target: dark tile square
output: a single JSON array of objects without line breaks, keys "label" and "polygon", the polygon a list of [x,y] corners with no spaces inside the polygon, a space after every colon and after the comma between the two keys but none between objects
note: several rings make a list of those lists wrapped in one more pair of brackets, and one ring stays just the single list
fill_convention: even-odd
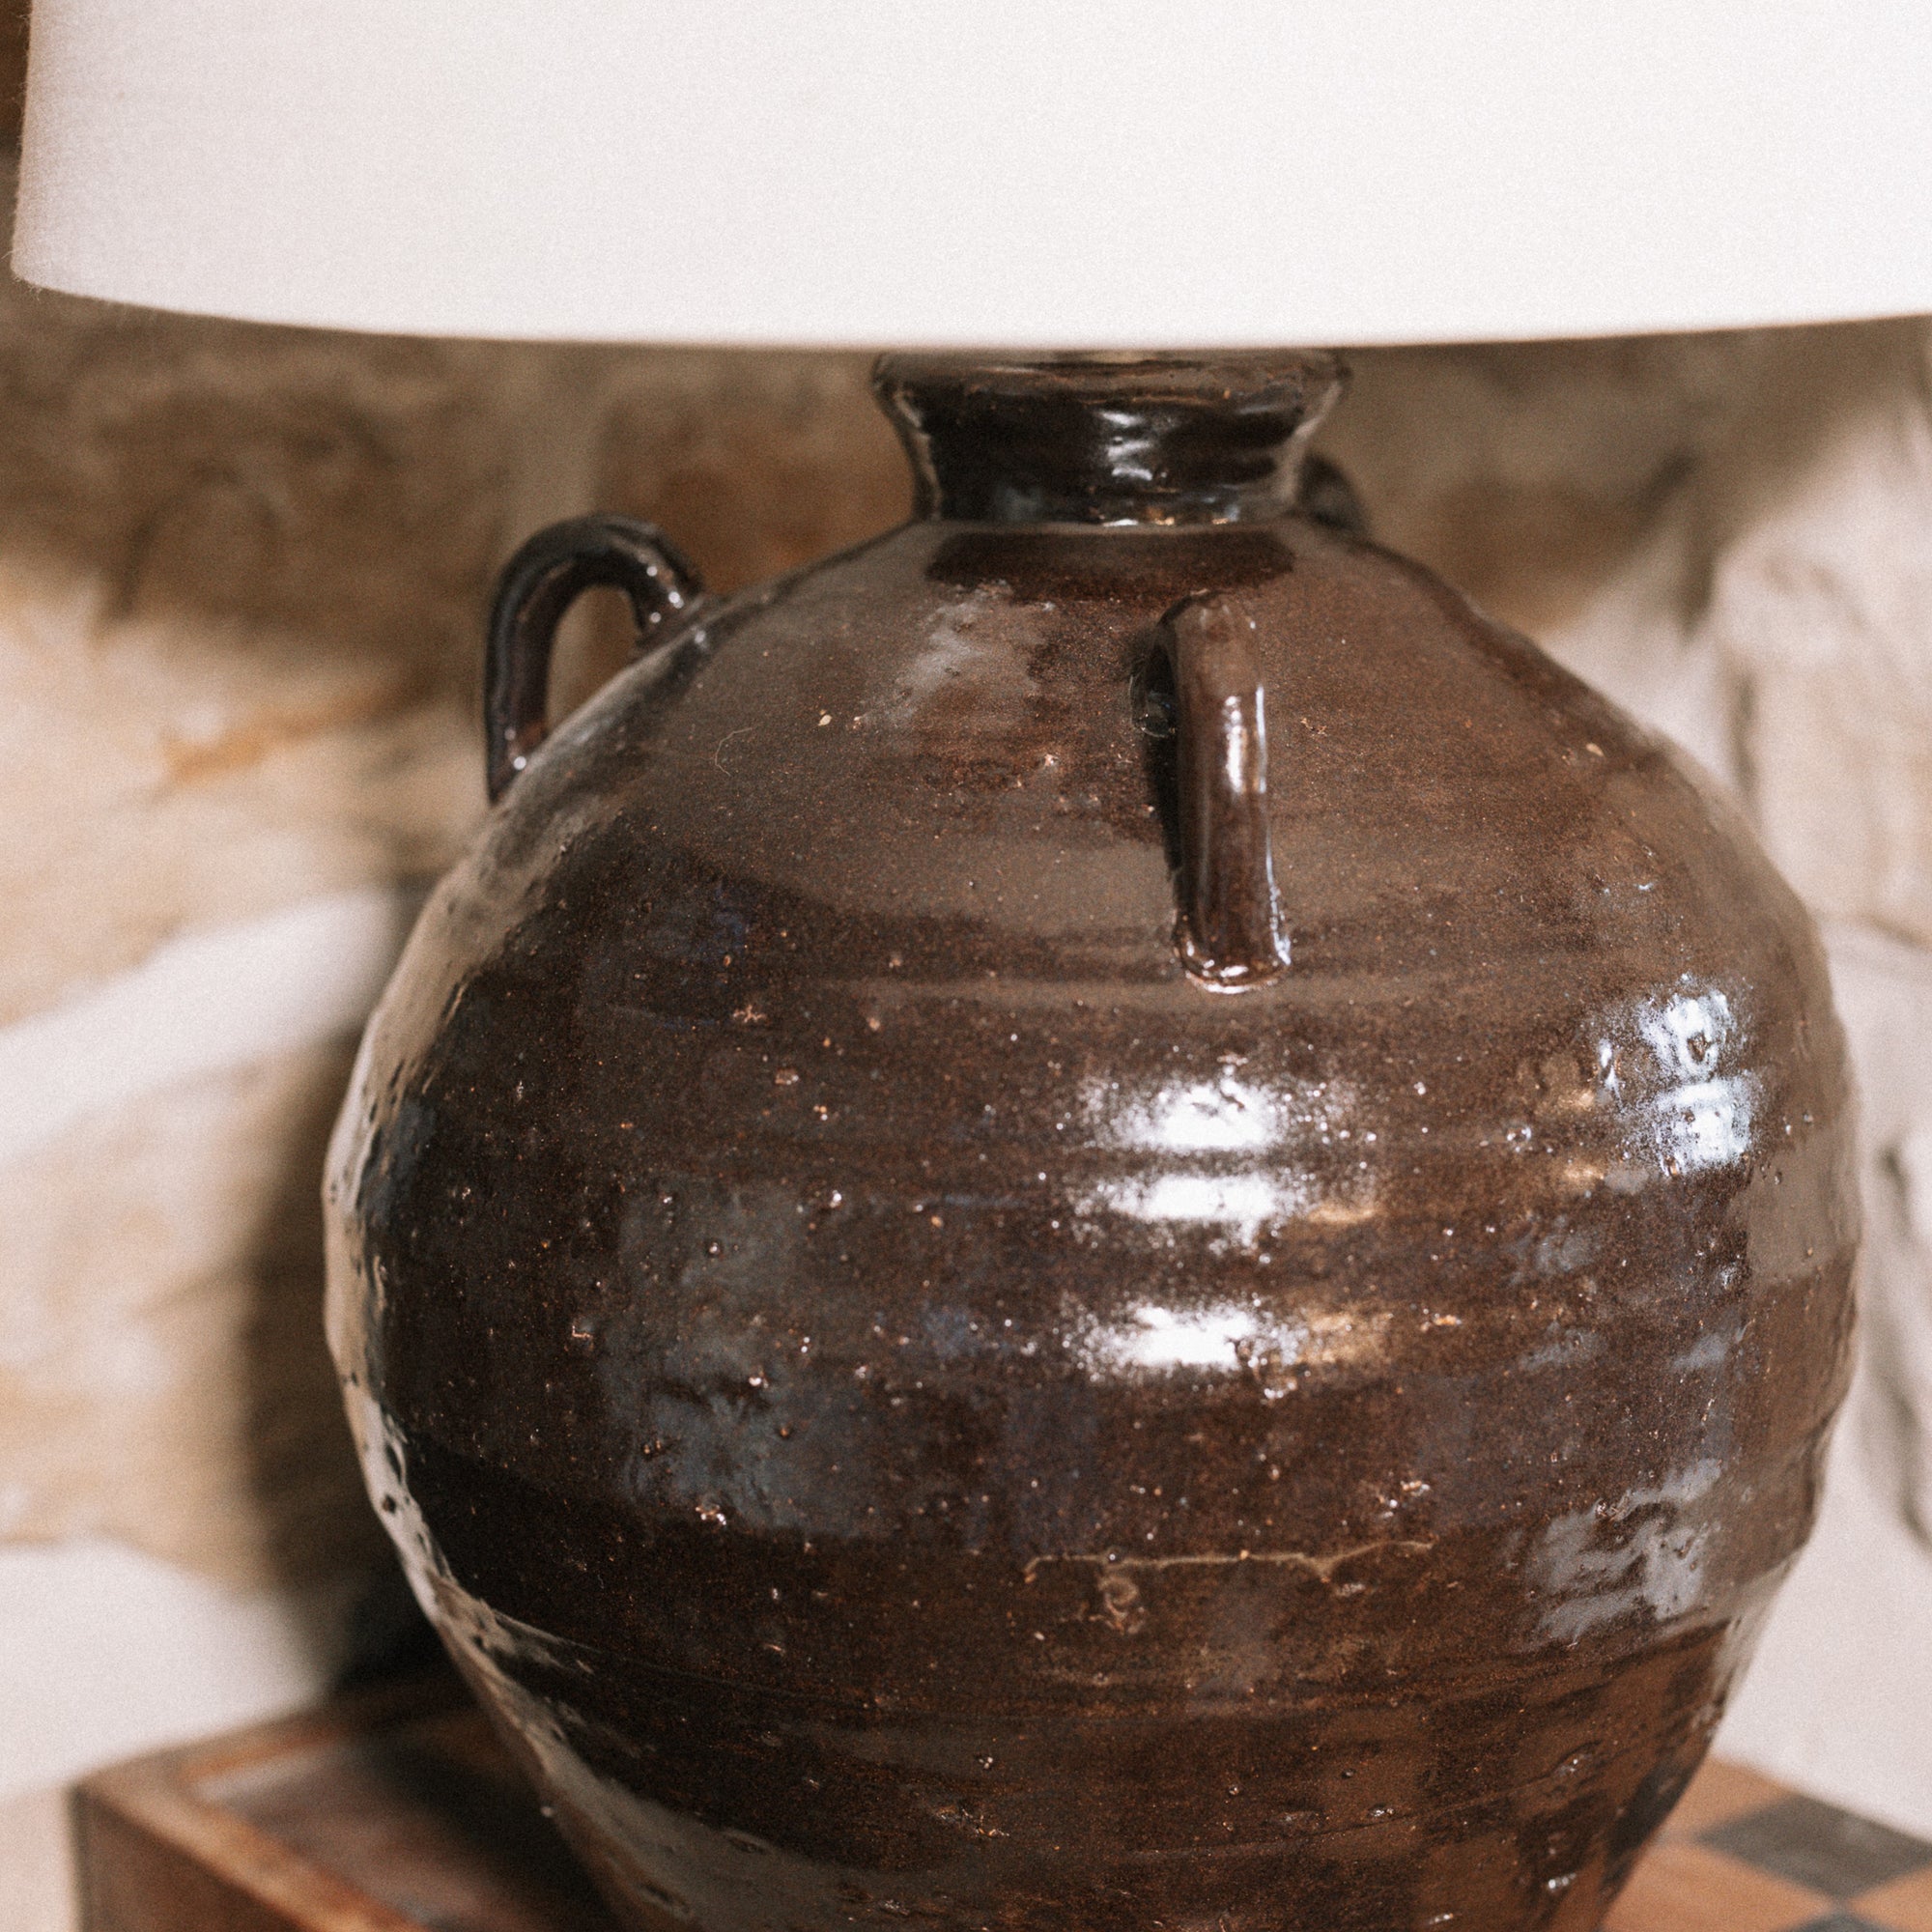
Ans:
[{"label": "dark tile square", "polygon": [[[1793,1796],[1704,1833],[1702,1842],[1759,1868],[1835,1898],[1848,1898],[1932,1862],[1932,1845],[1807,1797]],[[1818,1926],[1840,1926],[1841,1920],[1818,1920]]]}]

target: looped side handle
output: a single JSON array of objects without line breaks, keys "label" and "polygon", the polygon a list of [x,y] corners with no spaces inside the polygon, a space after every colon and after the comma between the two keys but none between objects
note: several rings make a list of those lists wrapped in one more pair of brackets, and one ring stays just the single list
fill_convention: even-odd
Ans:
[{"label": "looped side handle", "polygon": [[1253,624],[1219,593],[1188,597],[1167,612],[1161,626],[1175,672],[1181,896],[1177,941],[1186,970],[1205,986],[1223,991],[1244,990],[1274,980],[1288,965],[1288,944],[1280,929],[1267,809],[1265,709]]},{"label": "looped side handle", "polygon": [[655,639],[670,618],[687,613],[705,593],[697,573],[659,530],[639,521],[592,514],[549,526],[528,539],[508,562],[500,578],[487,634],[484,689],[487,786],[490,801],[497,802],[550,732],[547,690],[556,628],[578,594],[593,586],[610,585],[625,590],[637,620],[639,651]]}]

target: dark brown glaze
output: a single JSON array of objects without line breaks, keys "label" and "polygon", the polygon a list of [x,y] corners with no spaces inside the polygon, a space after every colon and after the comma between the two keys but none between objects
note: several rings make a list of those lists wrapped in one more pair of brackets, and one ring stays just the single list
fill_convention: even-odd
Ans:
[{"label": "dark brown glaze", "polygon": [[[1175,356],[1062,357],[1009,363],[967,356],[887,355],[875,369],[874,384],[906,447],[916,483],[916,514],[969,522],[1140,524],[1270,521],[1281,515],[1299,468],[1302,446],[1341,391],[1342,372],[1331,356],[1296,353],[1218,360]],[[1353,512],[1345,485],[1342,515]]]},{"label": "dark brown glaze", "polygon": [[1164,616],[1160,628],[1171,666],[1175,696],[1176,807],[1179,823],[1180,914],[1176,938],[1184,965],[1202,982],[1224,991],[1245,990],[1276,978],[1288,963],[1281,938],[1267,814],[1265,695],[1256,652],[1257,623],[1217,593],[1185,598]]},{"label": "dark brown glaze", "polygon": [[631,603],[640,647],[647,647],[668,622],[694,614],[704,589],[696,572],[660,531],[631,519],[595,515],[550,526],[527,540],[504,567],[486,635],[484,688],[486,787],[492,803],[499,799],[549,733],[549,670],[557,627],[571,604],[586,588],[605,584],[622,589]]},{"label": "dark brown glaze", "polygon": [[[1045,429],[1007,423],[1021,479],[1003,493],[903,362],[884,388],[932,442],[927,516],[870,545],[698,614],[552,735],[427,910],[369,1035],[331,1161],[331,1336],[373,1488],[428,1609],[629,1923],[751,1932],[918,1921],[965,1928],[1589,1928],[1694,1766],[1814,1509],[1825,1435],[1846,1376],[1855,1218],[1843,1049],[1812,927],[1734,815],[1657,741],[1416,567],[1284,503],[1304,414],[1283,408],[1265,476],[1232,371],[1225,451],[1187,414],[1187,475],[1146,519],[1030,523]],[[1251,639],[1270,732],[1265,810],[1287,969],[1231,998],[1190,975],[1176,945],[1182,833],[1163,615],[1203,592]],[[1120,454],[1101,424],[1085,433],[1091,505],[1177,466]],[[1024,417],[1034,391],[1006,369],[1000,410]],[[1036,385],[1052,415],[1070,384],[1057,364]]]}]

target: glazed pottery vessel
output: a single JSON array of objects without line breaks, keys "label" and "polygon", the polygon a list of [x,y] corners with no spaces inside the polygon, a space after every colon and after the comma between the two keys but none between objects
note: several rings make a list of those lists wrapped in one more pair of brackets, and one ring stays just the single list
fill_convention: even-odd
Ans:
[{"label": "glazed pottery vessel", "polygon": [[[1827,1428],[1846,1378],[1855,1221],[1845,1056],[1812,926],[1738,819],[1669,750],[1425,572],[1361,538],[1331,472],[1295,494],[1301,441],[1337,384],[1330,363],[1301,356],[1213,361],[888,359],[877,380],[918,469],[919,514],[892,534],[756,591],[720,602],[643,526],[592,519],[539,537],[509,571],[490,644],[491,819],[433,899],[369,1034],[331,1159],[331,1336],[373,1489],[429,1613],[628,1925],[770,1932],[910,1922],[954,1928],[1589,1928],[1692,1771],[1813,1515]],[[542,677],[556,617],[585,582],[628,588],[647,642],[637,663],[546,740]]]}]

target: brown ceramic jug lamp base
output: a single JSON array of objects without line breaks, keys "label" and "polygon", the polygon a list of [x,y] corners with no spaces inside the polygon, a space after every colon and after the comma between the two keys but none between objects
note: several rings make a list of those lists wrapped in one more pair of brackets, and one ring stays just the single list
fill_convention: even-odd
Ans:
[{"label": "brown ceramic jug lamp base", "polygon": [[[1695,1765],[1813,1512],[1825,1435],[1846,1376],[1855,1218],[1843,1051],[1813,930],[1739,821],[1665,747],[1432,578],[1354,531],[1338,479],[1296,484],[1301,444],[1338,384],[1325,358],[887,362],[877,380],[921,478],[916,519],[873,543],[729,602],[711,599],[655,532],[597,519],[538,537],[508,572],[490,645],[491,820],[429,906],[369,1035],[331,1160],[331,1336],[371,1484],[430,1615],[627,1924],[772,1932],[915,1921],[962,1928],[1591,1928]],[[548,738],[543,673],[561,608],[596,580],[629,589],[648,650]]]}]

